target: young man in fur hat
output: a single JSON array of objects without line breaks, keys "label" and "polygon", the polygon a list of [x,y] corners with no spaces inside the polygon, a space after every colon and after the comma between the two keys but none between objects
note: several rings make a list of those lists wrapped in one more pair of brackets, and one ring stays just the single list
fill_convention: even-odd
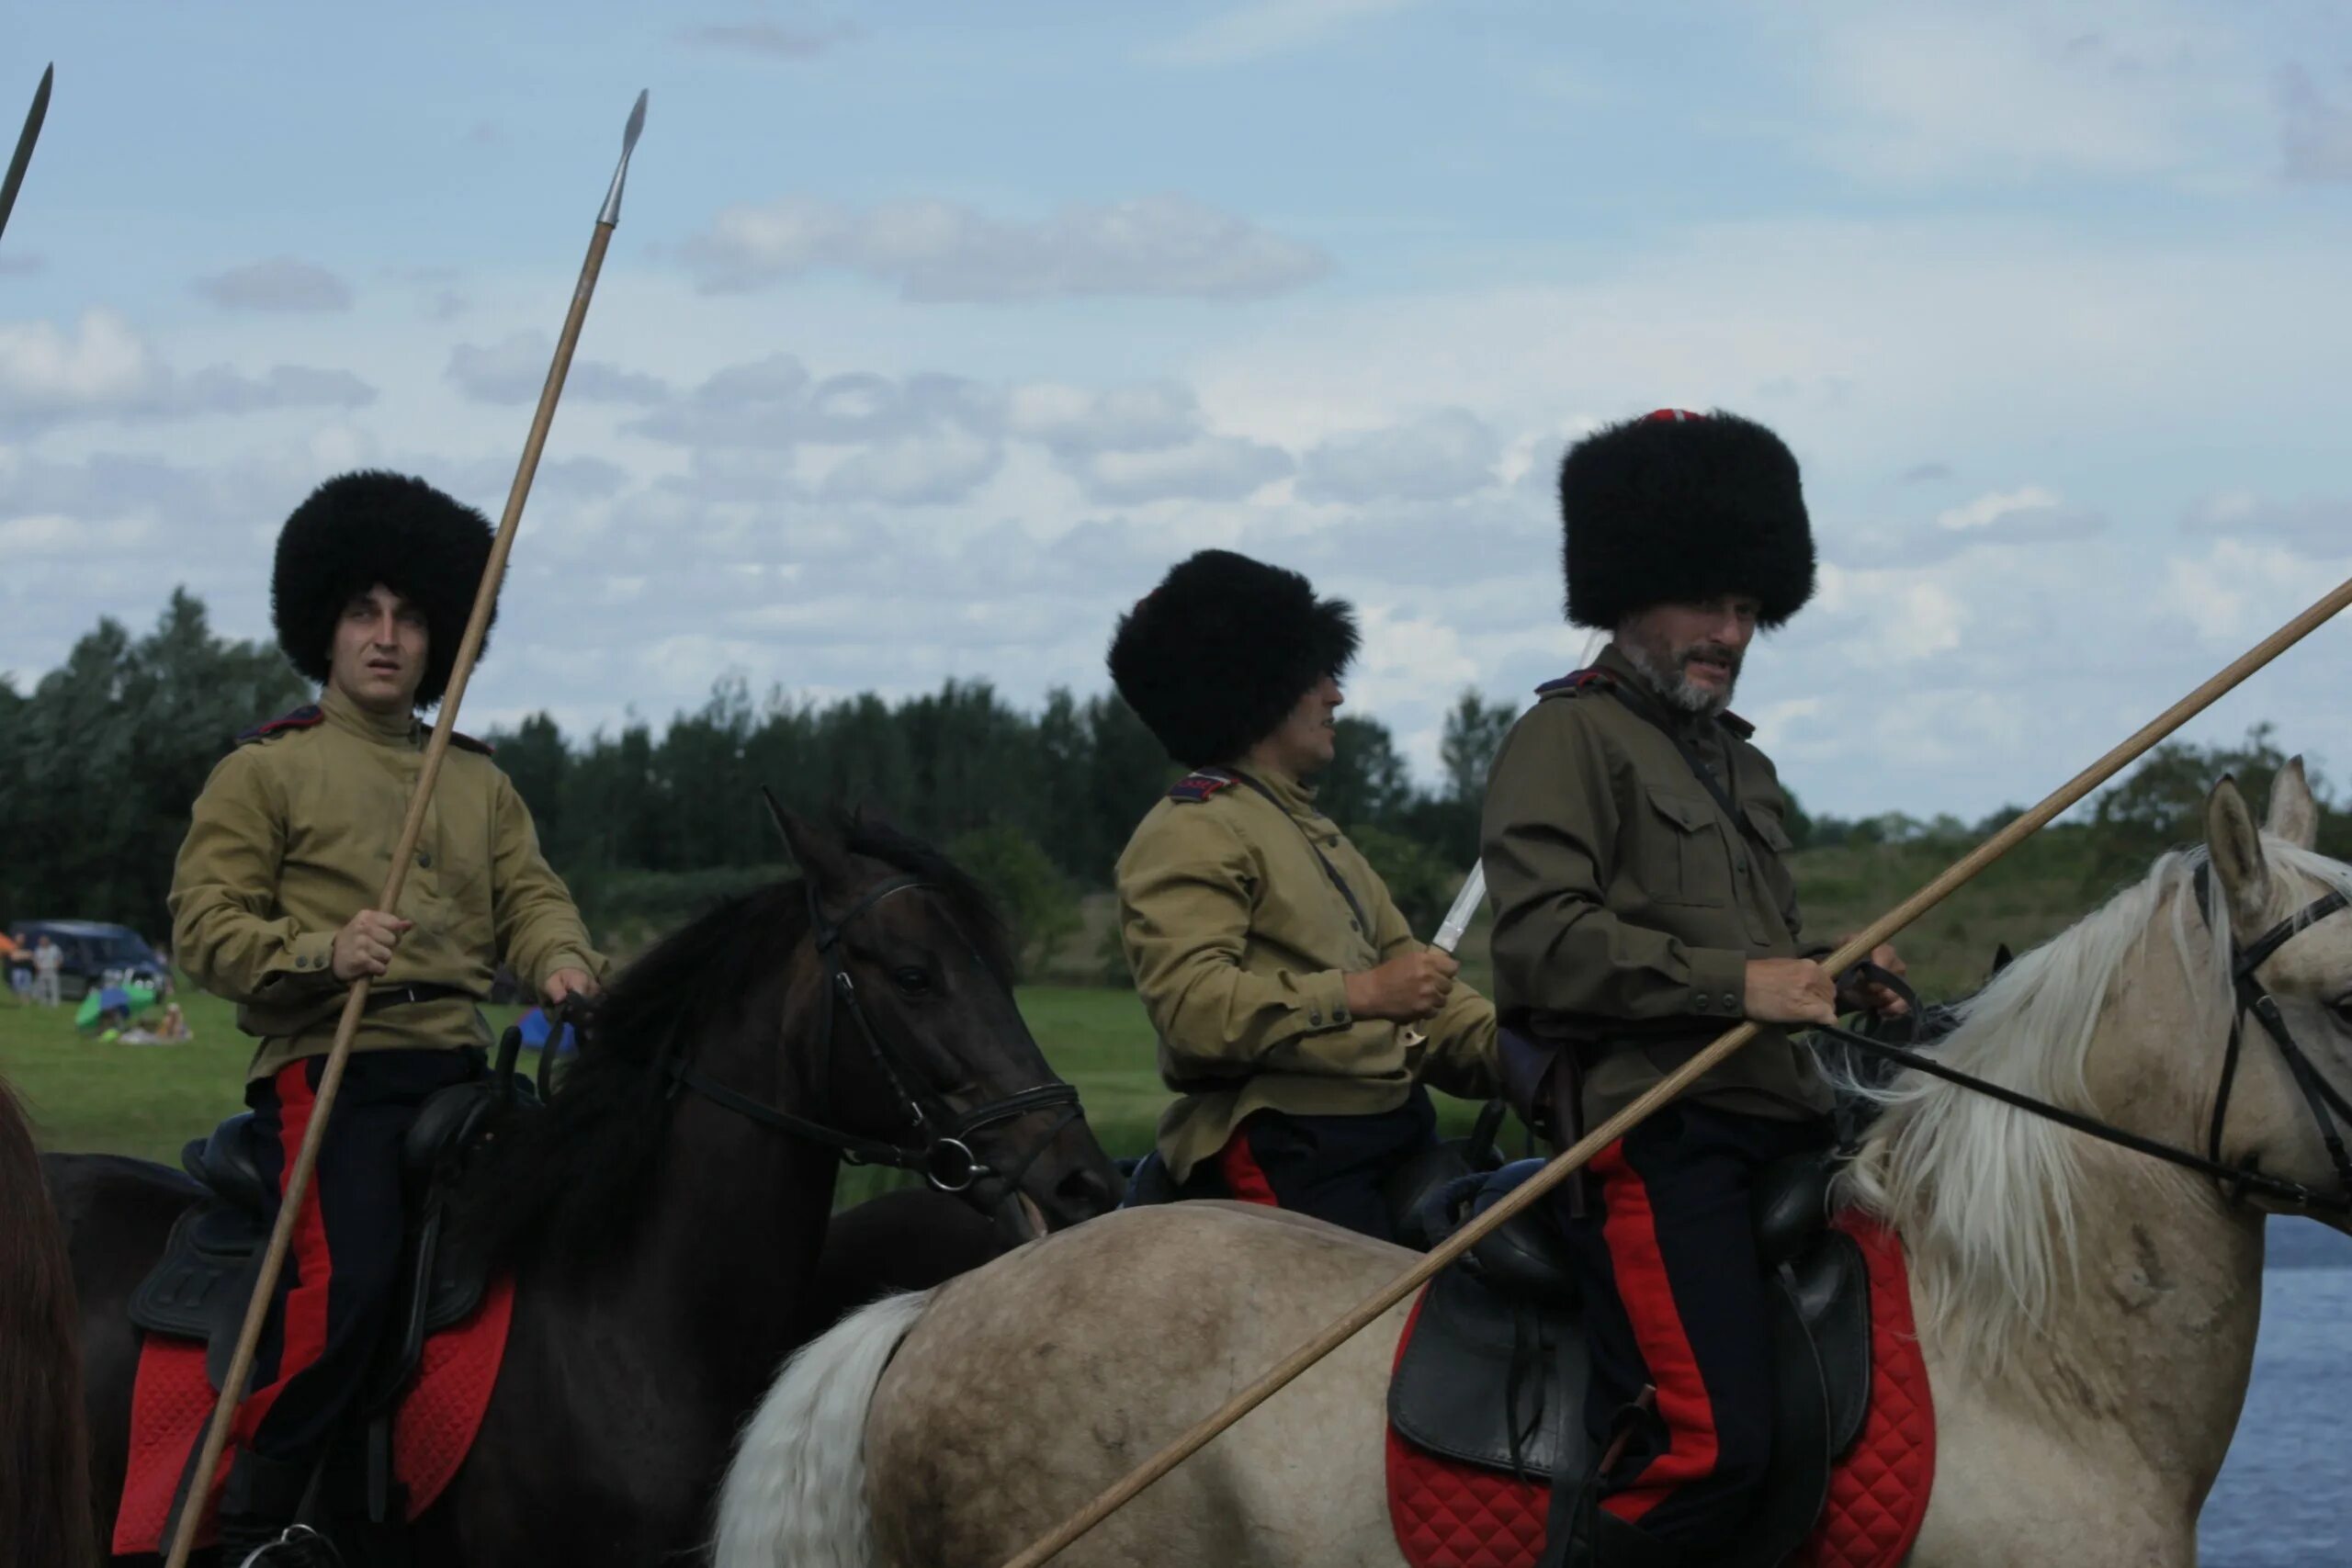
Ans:
[{"label": "young man in fur hat", "polygon": [[1305,577],[1228,551],[1206,550],[1180,564],[1120,622],[1108,659],[1115,687],[1177,761],[1193,769],[1143,819],[1116,864],[1123,941],[1139,993],[1159,1032],[1161,1078],[1180,1097],[1160,1120],[1157,1150],[1182,1195],[1227,1197],[1295,1210],[1368,1235],[1393,1239],[1383,1179],[1435,1142],[1434,1113],[1423,1084],[1475,1099],[1494,1093],[1495,1015],[1489,1003],[1456,980],[1454,960],[1417,942],[1375,871],[1316,805],[1307,779],[1332,761],[1340,676],[1358,646],[1351,607],[1317,598]]},{"label": "young man in fur hat", "polygon": [[1737,416],[1665,411],[1601,430],[1567,452],[1561,477],[1568,620],[1612,634],[1592,668],[1550,683],[1508,737],[1490,774],[1482,823],[1483,860],[1498,917],[1492,939],[1498,1006],[1508,1027],[1536,1044],[1535,1072],[1511,1071],[1523,1111],[1547,1118],[1560,1144],[1613,1114],[1743,1018],[1766,1026],[1759,1036],[1592,1161],[1577,1202],[1560,1205],[1582,1281],[1594,1359],[1586,1419],[1601,1444],[1631,1422],[1625,1455],[1603,1480],[1594,1539],[1563,1560],[1605,1565],[1702,1562],[1737,1537],[1766,1472],[1774,1393],[1764,1282],[1754,1254],[1747,1184],[1764,1162],[1826,1143],[1829,1091],[1783,1026],[1834,1021],[1836,1008],[1900,1006],[1880,987],[1841,996],[1803,932],[1788,855],[1787,799],[1748,726],[1727,708],[1754,636],[1786,622],[1812,594],[1815,558],[1795,459],[1772,432]]},{"label": "young man in fur hat", "polygon": [[401,1139],[431,1093],[481,1074],[490,1031],[477,1009],[503,959],[550,1003],[595,989],[603,965],[563,884],[544,861],[525,804],[481,744],[458,738],[446,757],[398,912],[361,908],[380,888],[420,772],[427,731],[417,713],[442,698],[493,536],[483,516],[417,479],[365,471],[327,481],[290,515],[277,543],[271,596],[279,644],[299,671],[322,683],[320,701],[243,732],[196,801],[169,897],[177,960],[201,987],[239,1004],[239,1026],[259,1040],[246,1087],[258,1158],[281,1190],[305,1131],[347,987],[365,977],[371,990],[259,1349],[254,1385],[234,1418],[238,1454],[221,1505],[224,1564],[331,1562],[323,1542],[300,1531],[286,1536],[311,1470],[358,1388],[385,1318],[403,1237]]}]

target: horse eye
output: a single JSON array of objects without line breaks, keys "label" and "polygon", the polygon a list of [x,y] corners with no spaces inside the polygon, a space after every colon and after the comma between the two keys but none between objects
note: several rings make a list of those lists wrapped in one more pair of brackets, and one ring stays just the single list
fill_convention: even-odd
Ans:
[{"label": "horse eye", "polygon": [[911,966],[903,966],[893,970],[891,978],[900,992],[910,995],[926,994],[932,987],[931,976],[922,969]]},{"label": "horse eye", "polygon": [[2352,1023],[2352,992],[2347,992],[2335,998],[2328,1004],[2331,1010],[2342,1020],[2348,1023]]}]

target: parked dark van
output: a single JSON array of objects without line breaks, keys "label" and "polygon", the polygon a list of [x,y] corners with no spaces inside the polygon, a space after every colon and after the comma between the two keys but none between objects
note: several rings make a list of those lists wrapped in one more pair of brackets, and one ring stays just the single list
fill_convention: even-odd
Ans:
[{"label": "parked dark van", "polygon": [[164,964],[148,942],[127,926],[71,919],[13,921],[7,931],[22,950],[12,963],[29,967],[33,950],[45,934],[62,951],[59,988],[65,999],[77,999],[95,986],[140,984],[164,990],[168,977]]}]

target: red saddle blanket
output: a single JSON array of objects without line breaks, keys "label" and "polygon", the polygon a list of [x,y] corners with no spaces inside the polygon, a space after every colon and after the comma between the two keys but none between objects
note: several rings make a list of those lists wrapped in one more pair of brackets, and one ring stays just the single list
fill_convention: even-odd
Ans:
[{"label": "red saddle blanket", "polygon": [[[1847,1211],[1832,1222],[1856,1238],[1867,1263],[1871,1293],[1873,1376],[1870,1407],[1860,1440],[1833,1469],[1825,1513],[1792,1562],[1799,1568],[1894,1568],[1917,1539],[1928,1505],[1934,1470],[1934,1425],[1931,1394],[1913,1322],[1905,1259],[1899,1238],[1866,1216]],[[1443,1459],[1411,1445],[1392,1428],[1386,1438],[1386,1475],[1392,1521],[1400,1548],[1411,1568],[1531,1568],[1542,1551],[1550,1489],[1507,1474]],[[1398,1351],[1414,1330],[1408,1320]]]},{"label": "red saddle blanket", "polygon": [[[436,1500],[458,1470],[479,1429],[498,1374],[512,1316],[514,1294],[511,1276],[494,1280],[473,1314],[426,1340],[416,1375],[395,1410],[393,1424],[394,1474],[406,1492],[408,1518],[413,1519]],[[163,1533],[180,1477],[201,1439],[218,1397],[207,1376],[204,1344],[151,1334],[144,1337],[135,1380],[128,1469],[110,1549],[115,1556],[164,1551]],[[199,1544],[212,1543],[218,1534],[209,1516],[227,1472],[227,1456],[208,1491]]]}]

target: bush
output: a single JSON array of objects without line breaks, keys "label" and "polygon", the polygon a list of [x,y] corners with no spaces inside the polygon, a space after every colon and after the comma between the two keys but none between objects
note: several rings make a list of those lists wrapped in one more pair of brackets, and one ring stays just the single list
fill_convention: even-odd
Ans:
[{"label": "bush", "polygon": [[1024,832],[1008,824],[996,824],[960,834],[946,846],[952,858],[989,893],[1011,925],[1020,977],[1027,980],[1047,965],[1063,942],[1080,929],[1081,921],[1077,895],[1041,847]]}]

